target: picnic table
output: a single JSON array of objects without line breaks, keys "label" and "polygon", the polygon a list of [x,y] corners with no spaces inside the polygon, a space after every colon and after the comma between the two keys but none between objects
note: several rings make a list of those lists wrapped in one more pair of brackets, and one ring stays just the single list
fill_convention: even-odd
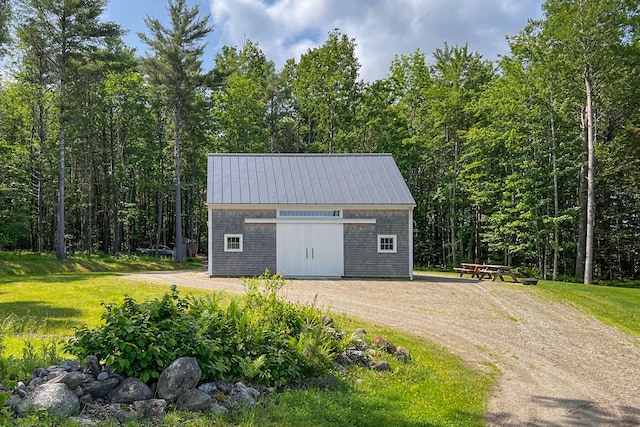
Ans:
[{"label": "picnic table", "polygon": [[478,278],[482,280],[485,276],[488,277],[492,277],[492,281],[494,281],[499,277],[504,282],[504,276],[510,276],[514,282],[518,282],[518,278],[521,274],[513,271],[513,267],[509,266],[501,265],[486,265],[478,270],[479,275]]},{"label": "picnic table", "polygon": [[461,268],[454,268],[454,271],[459,272],[461,278],[466,273],[467,273],[471,274],[471,278],[476,277],[480,278],[479,275],[479,270],[484,266],[483,264],[465,263],[461,263]]},{"label": "picnic table", "polygon": [[461,263],[461,268],[454,268],[454,271],[460,273],[460,278],[465,274],[471,274],[471,278],[475,277],[479,279],[491,277],[493,282],[499,277],[501,281],[504,281],[504,276],[511,277],[514,282],[518,282],[519,273],[515,272],[511,266],[499,265],[492,265],[469,263]]}]

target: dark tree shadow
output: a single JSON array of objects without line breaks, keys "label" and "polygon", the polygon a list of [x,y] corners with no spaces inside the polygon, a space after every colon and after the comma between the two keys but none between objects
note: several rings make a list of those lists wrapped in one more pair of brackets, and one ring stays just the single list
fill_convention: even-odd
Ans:
[{"label": "dark tree shadow", "polygon": [[82,314],[81,310],[73,308],[66,308],[53,306],[43,301],[18,301],[16,302],[0,302],[0,316],[5,317],[8,313],[12,313],[19,317],[30,318],[35,318],[39,325],[50,330],[56,330],[72,328],[82,324],[76,320]]}]

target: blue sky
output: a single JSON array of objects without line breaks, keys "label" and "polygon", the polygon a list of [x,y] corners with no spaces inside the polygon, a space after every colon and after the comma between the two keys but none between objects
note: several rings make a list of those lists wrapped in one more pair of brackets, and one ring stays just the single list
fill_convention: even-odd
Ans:
[{"label": "blue sky", "polygon": [[[192,6],[198,3],[202,14],[211,13],[214,30],[208,40],[208,47],[204,61],[204,68],[212,67],[215,53],[224,45],[241,46],[246,38],[256,42],[279,69],[289,57],[298,59],[306,50],[323,44],[329,31],[335,28],[355,39],[357,44],[356,53],[361,64],[360,77],[367,81],[384,78],[395,55],[412,53],[419,49],[428,55],[448,42],[449,46],[469,44],[470,50],[480,52],[486,59],[496,59],[498,55],[509,53],[505,35],[516,35],[531,18],[540,19],[543,0],[186,0]],[[130,32],[125,36],[125,42],[143,54],[145,48],[139,41],[137,32],[146,32],[145,16],[152,16],[168,24],[167,0],[109,0],[104,19],[115,21]]]}]

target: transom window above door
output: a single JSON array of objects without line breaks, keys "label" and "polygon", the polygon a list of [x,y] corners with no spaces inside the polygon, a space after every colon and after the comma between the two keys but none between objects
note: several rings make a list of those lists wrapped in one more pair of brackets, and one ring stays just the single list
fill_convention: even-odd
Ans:
[{"label": "transom window above door", "polygon": [[278,210],[278,217],[291,218],[342,218],[342,210]]}]

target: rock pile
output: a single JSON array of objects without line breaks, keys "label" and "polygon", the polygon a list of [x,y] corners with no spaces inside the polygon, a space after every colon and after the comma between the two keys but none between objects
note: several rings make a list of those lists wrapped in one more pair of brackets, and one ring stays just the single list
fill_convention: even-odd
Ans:
[{"label": "rock pile", "polygon": [[[233,384],[222,380],[200,384],[202,372],[195,357],[183,357],[176,360],[163,371],[153,389],[140,380],[132,377],[125,378],[109,372],[108,367],[101,366],[96,356],[88,356],[84,368],[79,361],[69,360],[62,365],[35,369],[28,384],[20,381],[11,394],[9,401],[4,403],[20,417],[33,410],[43,409],[53,414],[64,417],[72,417],[82,425],[90,425],[94,422],[114,418],[121,423],[142,419],[159,419],[164,415],[168,406],[187,411],[212,411],[220,414],[244,405],[254,406],[261,392],[240,382]],[[411,357],[407,349],[395,345],[381,337],[373,337],[370,347],[365,341],[366,333],[365,329],[358,329],[352,334],[349,347],[336,357],[334,365],[339,372],[347,372],[346,366],[353,365],[380,371],[391,370],[390,362],[377,359],[382,352],[392,355],[402,362],[409,362]],[[339,379],[331,375],[327,378],[313,378],[305,380],[304,385],[314,385],[321,388],[331,388]],[[322,319],[326,329],[335,333],[338,340],[346,336],[333,330],[333,320],[328,317]]]},{"label": "rock pile", "polygon": [[[261,395],[259,391],[240,382],[233,384],[223,381],[200,384],[201,370],[195,358],[185,357],[175,360],[160,376],[154,390],[138,379],[131,377],[126,378],[110,373],[99,365],[95,357],[89,356],[86,361],[88,366],[84,369],[78,361],[67,361],[62,365],[34,370],[30,383],[19,382],[7,403],[18,416],[22,416],[32,410],[43,409],[53,414],[64,417],[71,417],[82,424],[111,417],[122,423],[132,420],[162,418],[169,404],[180,410],[226,412],[231,409],[244,405],[255,405],[257,398]],[[78,414],[82,405],[82,414]]]},{"label": "rock pile", "polygon": [[379,371],[391,370],[391,366],[387,360],[376,360],[379,352],[386,353],[396,357],[399,361],[407,363],[411,360],[411,356],[408,350],[401,346],[396,346],[386,339],[378,336],[373,337],[371,341],[371,347],[365,342],[366,334],[366,329],[358,329],[351,335],[351,346],[341,353],[337,359],[336,364],[336,368],[340,371],[346,370],[343,366],[354,365],[369,368]]}]

